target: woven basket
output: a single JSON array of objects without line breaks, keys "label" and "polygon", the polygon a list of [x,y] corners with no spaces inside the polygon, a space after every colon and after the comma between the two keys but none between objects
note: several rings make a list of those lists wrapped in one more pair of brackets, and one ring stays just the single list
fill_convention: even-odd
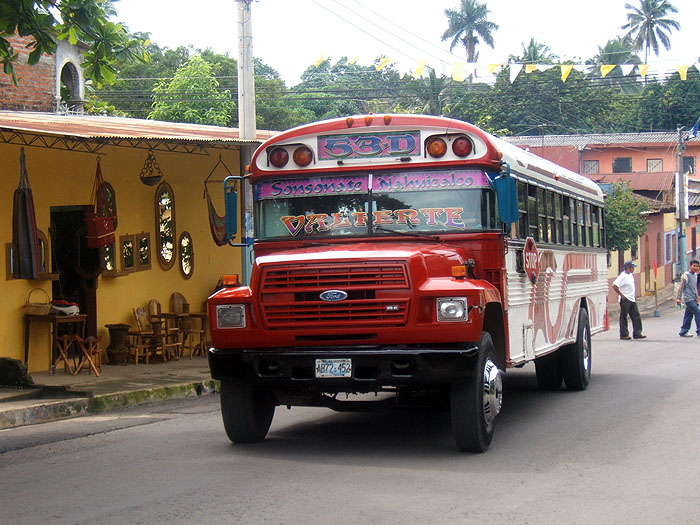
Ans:
[{"label": "woven basket", "polygon": [[[49,314],[51,308],[50,304],[50,300],[49,296],[47,292],[41,288],[35,288],[30,291],[26,302],[25,309],[25,313],[29,314],[40,315],[44,315]],[[32,302],[32,295],[37,291],[41,292],[45,299],[41,302]]]}]

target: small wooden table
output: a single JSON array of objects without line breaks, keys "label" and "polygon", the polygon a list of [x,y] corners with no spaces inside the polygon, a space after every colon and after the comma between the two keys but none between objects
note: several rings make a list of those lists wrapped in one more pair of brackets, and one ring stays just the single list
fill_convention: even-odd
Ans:
[{"label": "small wooden table", "polygon": [[30,327],[32,322],[52,323],[52,338],[50,356],[50,362],[51,374],[55,373],[57,354],[59,350],[59,343],[57,338],[59,334],[59,326],[67,326],[67,335],[76,334],[84,338],[87,314],[69,315],[35,314],[24,314],[25,330],[25,357],[24,361],[28,366]]}]

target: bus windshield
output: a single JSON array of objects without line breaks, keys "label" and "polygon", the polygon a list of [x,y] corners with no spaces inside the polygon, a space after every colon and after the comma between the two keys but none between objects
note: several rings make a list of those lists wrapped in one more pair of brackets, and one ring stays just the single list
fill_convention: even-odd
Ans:
[{"label": "bus windshield", "polygon": [[430,234],[500,229],[495,195],[483,170],[464,169],[460,170],[445,170],[398,172],[371,174],[317,176],[305,178],[264,180],[255,185],[256,239],[287,238],[311,238],[345,236],[382,235],[393,232]]}]

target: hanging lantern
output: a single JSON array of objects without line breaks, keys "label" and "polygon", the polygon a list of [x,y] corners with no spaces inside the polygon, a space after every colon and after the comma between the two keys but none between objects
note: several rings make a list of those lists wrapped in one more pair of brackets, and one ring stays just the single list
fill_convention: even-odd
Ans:
[{"label": "hanging lantern", "polygon": [[143,169],[141,170],[140,177],[142,183],[148,186],[156,185],[162,178],[162,172],[154,155],[151,149],[149,151]]}]

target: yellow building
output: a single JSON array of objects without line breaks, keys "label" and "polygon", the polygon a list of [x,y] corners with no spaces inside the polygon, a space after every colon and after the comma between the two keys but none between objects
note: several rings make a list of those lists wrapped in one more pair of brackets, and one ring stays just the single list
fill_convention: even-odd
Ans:
[{"label": "yellow building", "polygon": [[[168,312],[173,291],[183,294],[194,311],[200,311],[222,274],[241,272],[241,249],[216,243],[210,227],[210,206],[205,194],[205,180],[214,208],[223,216],[223,177],[242,173],[241,149],[255,147],[256,141],[239,141],[237,129],[111,117],[69,116],[40,113],[0,111],[0,174],[6,191],[0,197],[0,209],[5,216],[0,222],[0,237],[5,245],[4,280],[0,294],[0,356],[25,360],[25,309],[27,302],[43,302],[46,297],[76,302],[87,317],[87,334],[102,336],[99,345],[102,350],[110,343],[105,324],[122,323],[135,325],[133,309],[156,298]],[[20,180],[20,156],[23,148],[32,193],[42,257],[40,276],[35,280],[13,278],[13,194]],[[113,242],[102,248],[88,248],[85,213],[94,210],[96,169],[99,163],[105,184],[101,189],[103,201],[116,204],[116,225]],[[28,372],[47,370],[51,363],[50,323],[32,323],[28,339]],[[266,139],[269,133],[259,132],[258,140]]]}]

